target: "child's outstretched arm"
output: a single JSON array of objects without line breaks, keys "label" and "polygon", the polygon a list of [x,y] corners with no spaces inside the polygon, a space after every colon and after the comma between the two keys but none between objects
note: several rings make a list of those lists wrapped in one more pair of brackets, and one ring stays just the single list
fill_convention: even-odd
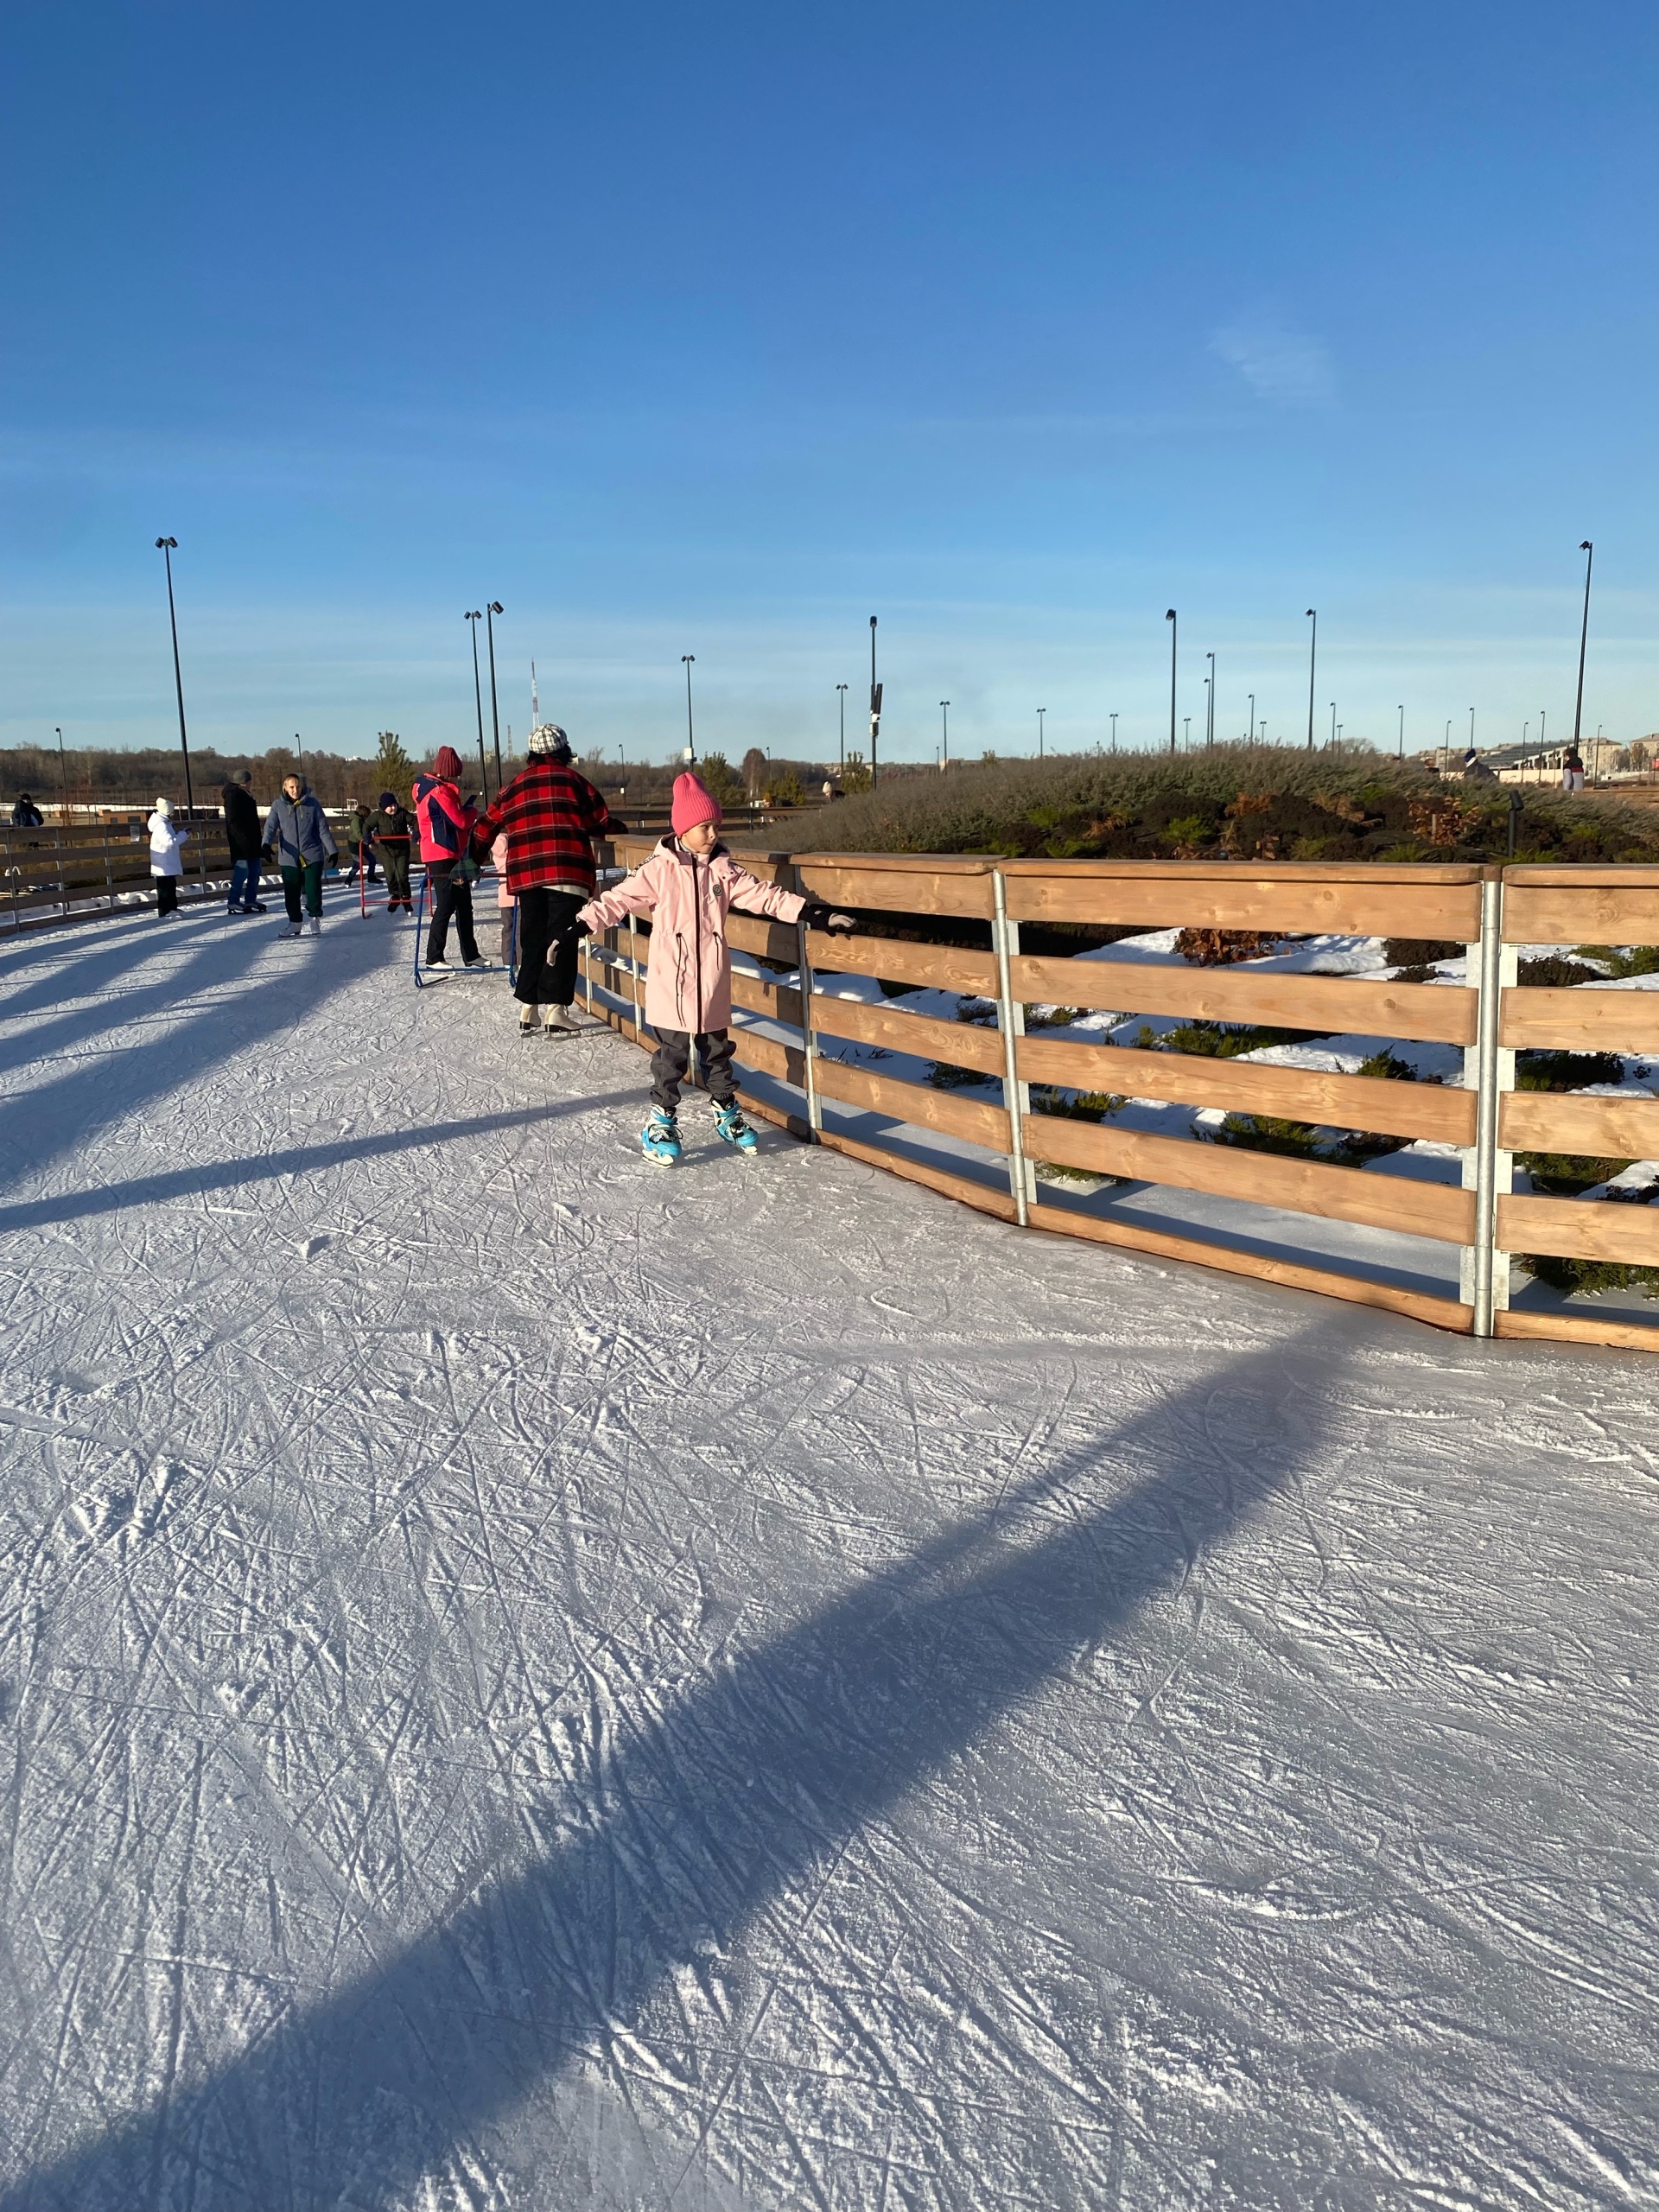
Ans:
[{"label": "child's outstretched arm", "polygon": [[607,890],[598,892],[582,909],[576,918],[577,931],[583,935],[616,926],[631,914],[649,913],[658,903],[660,893],[658,880],[658,862],[655,853],[641,867]]}]

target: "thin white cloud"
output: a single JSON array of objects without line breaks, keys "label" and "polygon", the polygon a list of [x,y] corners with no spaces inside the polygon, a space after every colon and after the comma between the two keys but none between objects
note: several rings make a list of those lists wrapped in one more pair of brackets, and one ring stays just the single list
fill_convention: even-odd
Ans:
[{"label": "thin white cloud", "polygon": [[1287,328],[1269,318],[1246,316],[1215,333],[1210,348],[1238,372],[1256,397],[1282,407],[1316,407],[1330,405],[1335,399],[1335,370],[1327,347],[1318,340]]}]

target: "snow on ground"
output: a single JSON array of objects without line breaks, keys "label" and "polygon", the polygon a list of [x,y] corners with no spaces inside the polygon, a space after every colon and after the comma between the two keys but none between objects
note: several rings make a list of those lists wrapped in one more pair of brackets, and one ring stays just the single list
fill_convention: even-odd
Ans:
[{"label": "snow on ground", "polygon": [[410,987],[406,936],[338,902],[321,943],[278,943],[270,924],[137,918],[28,940],[0,968],[5,1164],[0,1536],[0,2205],[49,2208],[651,2208],[1630,2206],[1659,2192],[1659,1847],[1655,1841],[1654,1369],[1632,1354],[1468,1342],[1389,1317],[1012,1229],[772,1131],[751,1165],[718,1150],[701,1108],[672,1175],[638,1158],[644,1058],[611,1033],[521,1046],[499,982]]}]

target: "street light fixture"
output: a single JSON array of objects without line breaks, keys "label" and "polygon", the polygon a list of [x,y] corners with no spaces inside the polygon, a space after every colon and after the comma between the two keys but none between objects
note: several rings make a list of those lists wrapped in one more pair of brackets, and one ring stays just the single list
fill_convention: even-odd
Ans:
[{"label": "street light fixture", "polygon": [[940,702],[942,715],[942,745],[941,768],[948,766],[948,712],[950,702],[943,699]]},{"label": "street light fixture", "polygon": [[61,726],[54,726],[60,758],[60,827],[67,826],[68,820],[68,799],[67,773]]},{"label": "street light fixture", "polygon": [[1205,742],[1207,749],[1214,746],[1216,691],[1215,693],[1216,657],[1212,650],[1205,654],[1210,664],[1208,682],[1209,688],[1206,706],[1206,726]]},{"label": "street light fixture", "polygon": [[194,815],[194,804],[176,622],[175,608],[170,565],[170,551],[177,549],[177,540],[170,536],[155,540],[156,549],[163,550],[166,570],[170,624],[181,749],[185,776],[188,815]]},{"label": "street light fixture", "polygon": [[1110,712],[1109,718],[1111,728],[1110,747],[1112,753],[1116,754],[1117,749],[1116,725],[1119,716],[1117,712]]},{"label": "street light fixture", "polygon": [[1337,729],[1336,713],[1336,702],[1330,702],[1332,719],[1332,741],[1334,747]]},{"label": "street light fixture", "polygon": [[839,696],[839,746],[838,766],[840,772],[844,773],[845,763],[845,695],[849,688],[848,683],[841,683],[835,687]]},{"label": "street light fixture", "polygon": [[1177,678],[1177,652],[1179,627],[1177,612],[1173,607],[1166,610],[1166,620],[1171,624],[1172,653],[1170,709],[1170,751],[1173,756],[1176,749]]},{"label": "street light fixture", "polygon": [[476,648],[476,621],[484,617],[482,609],[466,612],[464,617],[471,626],[472,649],[474,668],[478,741],[481,781],[488,791],[481,710],[481,688],[479,658]]},{"label": "street light fixture", "polygon": [[877,779],[877,753],[883,689],[876,678],[876,643],[877,617],[873,613],[869,619],[871,668],[869,726],[871,790],[874,790]]},{"label": "street light fixture", "polygon": [[1574,753],[1578,751],[1580,738],[1583,695],[1587,642],[1587,631],[1593,549],[1592,541],[1582,541],[1580,549],[1586,553],[1583,613],[1573,745]]},{"label": "street light fixture", "polygon": [[1039,728],[1039,759],[1043,759],[1045,751],[1044,721],[1046,709],[1040,707],[1036,710]]},{"label": "street light fixture", "polygon": [[500,735],[495,662],[493,651],[493,619],[494,613],[505,612],[501,602],[491,601],[486,604],[486,628],[489,644],[489,662],[492,686],[493,736],[497,777],[497,795],[499,798],[503,782],[500,745]]},{"label": "street light fixture", "polygon": [[1310,608],[1305,612],[1311,623],[1309,697],[1306,745],[1308,749],[1313,749],[1315,674],[1317,649],[1317,610]]},{"label": "street light fixture", "polygon": [[692,683],[691,671],[695,659],[695,655],[686,654],[681,657],[685,671],[688,725],[688,741],[684,757],[688,764],[695,766],[696,760],[692,701]]},{"label": "street light fixture", "polygon": [[1404,706],[1402,702],[1396,707],[1400,719],[1397,753],[1397,758],[1403,759],[1403,752]]},{"label": "street light fixture", "polygon": [[1249,705],[1249,717],[1247,731],[1247,744],[1253,744],[1255,737],[1255,720],[1254,712],[1255,698],[1254,693],[1248,694]]}]

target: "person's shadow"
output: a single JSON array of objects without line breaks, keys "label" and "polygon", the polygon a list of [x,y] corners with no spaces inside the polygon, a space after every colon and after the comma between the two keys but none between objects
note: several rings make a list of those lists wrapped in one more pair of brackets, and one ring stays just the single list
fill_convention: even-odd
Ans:
[{"label": "person's shadow", "polygon": [[[531,1816],[544,1847],[510,1873],[480,1881],[441,1923],[398,1952],[380,1953],[365,1928],[356,1936],[373,1962],[321,2003],[289,2012],[256,2045],[16,2183],[0,2199],[2,2212],[268,2212],[275,2205],[386,2212],[417,2201],[423,2177],[453,2152],[492,2144],[510,2157],[516,2122],[582,2051],[632,2037],[671,1975],[702,1973],[766,1904],[825,1878],[857,1832],[1109,1635],[1302,1469],[1318,1437],[1319,1409],[1303,1398],[1300,1436],[1283,1414],[1285,1348],[1250,1357],[1081,1448],[894,1567],[863,1580],[766,1644],[735,1650],[678,1696],[642,1684],[634,1710],[616,1715],[576,1794],[552,1791]],[[1247,1489],[1239,1452],[1217,1452],[1202,1441],[1218,1415],[1226,1433],[1258,1430]]]}]

